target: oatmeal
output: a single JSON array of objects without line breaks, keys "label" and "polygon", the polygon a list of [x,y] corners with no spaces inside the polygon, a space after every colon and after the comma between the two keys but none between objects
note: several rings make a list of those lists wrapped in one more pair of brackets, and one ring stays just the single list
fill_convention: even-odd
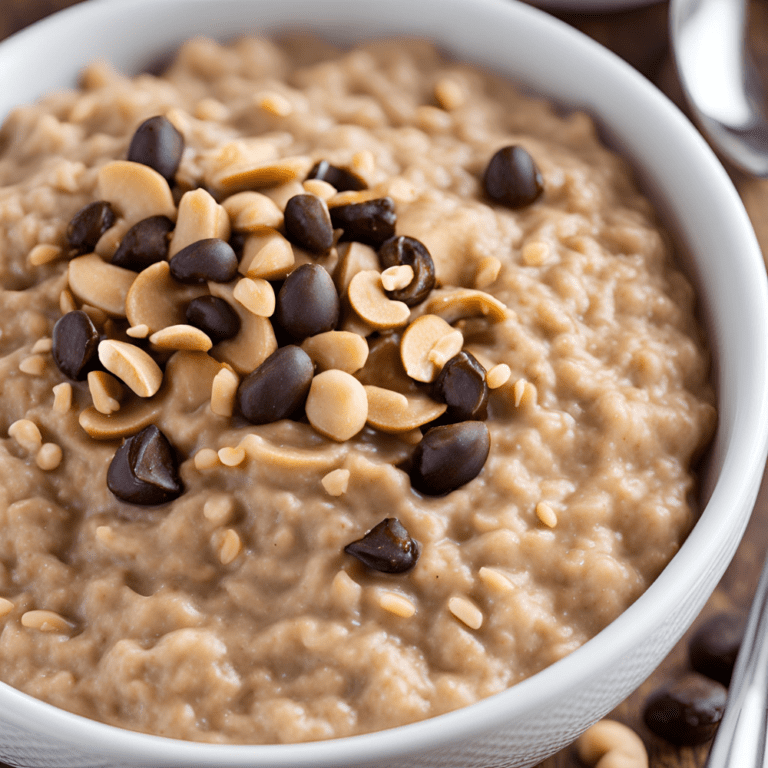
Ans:
[{"label": "oatmeal", "polygon": [[280,43],[248,38],[227,46],[199,39],[186,43],[166,75],[127,78],[98,63],[83,72],[81,87],[14,110],[0,132],[1,369],[0,514],[0,679],[59,707],[123,727],[183,739],[229,743],[282,743],[341,737],[418,721],[495,694],[570,653],[612,621],[643,592],[677,551],[696,518],[692,465],[712,434],[715,418],[707,357],[694,320],[692,288],[673,264],[671,244],[624,162],[600,145],[589,117],[565,115],[492,76],[444,59],[427,42],[378,42],[344,52],[305,38]]}]

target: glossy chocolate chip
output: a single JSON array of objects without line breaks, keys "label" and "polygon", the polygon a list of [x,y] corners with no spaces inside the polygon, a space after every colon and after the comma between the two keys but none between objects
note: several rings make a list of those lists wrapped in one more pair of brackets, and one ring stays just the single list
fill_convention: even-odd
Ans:
[{"label": "glossy chocolate chip", "polygon": [[306,179],[316,179],[325,181],[333,186],[338,192],[347,191],[360,191],[368,188],[366,182],[359,176],[348,169],[332,165],[325,160],[321,160],[313,166]]},{"label": "glossy chocolate chip", "polygon": [[702,624],[691,638],[689,645],[689,657],[691,665],[696,671],[725,685],[729,685],[735,663],[745,630],[746,615],[724,613],[714,616]]},{"label": "glossy chocolate chip", "polygon": [[289,199],[284,209],[284,225],[287,238],[293,243],[312,253],[322,253],[330,249],[333,244],[333,229],[329,212],[326,204],[322,199],[310,194],[298,194]]},{"label": "glossy chocolate chip", "polygon": [[647,700],[643,714],[644,722],[651,731],[674,744],[681,746],[701,744],[712,738],[722,717],[727,697],[727,689],[721,684],[697,673],[690,673],[655,693]]},{"label": "glossy chocolate chip", "polygon": [[467,421],[459,423],[434,427],[427,432],[416,447],[413,457],[410,475],[413,488],[427,495],[444,495],[471,481],[480,473],[487,459],[490,448],[490,434],[484,423],[479,421]]},{"label": "glossy chocolate chip", "polygon": [[102,235],[114,224],[116,217],[111,205],[105,201],[96,201],[85,206],[77,212],[69,222],[66,233],[67,241],[71,247],[81,254],[89,253],[93,251]]},{"label": "glossy chocolate chip", "polygon": [[448,407],[442,418],[443,421],[452,423],[473,420],[485,420],[487,416],[487,407],[489,391],[486,381],[486,370],[471,353],[462,350],[444,365],[434,382],[432,388],[432,395],[435,400],[446,403]]},{"label": "glossy chocolate chip", "polygon": [[311,359],[299,346],[289,345],[277,349],[257,368],[243,379],[238,389],[237,398],[239,410],[246,419],[255,424],[266,424],[290,417],[300,409],[306,400],[313,377],[314,367]]},{"label": "glossy chocolate chip", "polygon": [[366,533],[364,537],[347,545],[343,551],[355,557],[371,569],[386,573],[403,573],[413,568],[419,558],[419,546],[417,541],[410,537],[404,526],[395,518],[386,518]]},{"label": "glossy chocolate chip", "polygon": [[173,256],[169,261],[171,275],[181,283],[196,284],[211,281],[221,283],[229,282],[237,276],[238,264],[237,257],[233,249],[226,241],[216,238],[207,238],[188,245]]},{"label": "glossy chocolate chip", "polygon": [[239,332],[241,324],[240,318],[236,311],[222,298],[210,295],[205,295],[192,300],[187,307],[185,315],[188,323],[206,333],[214,344],[224,340],[232,338]]},{"label": "glossy chocolate chip", "polygon": [[434,262],[427,248],[417,239],[406,236],[397,236],[386,241],[378,251],[378,257],[382,269],[403,265],[411,266],[414,273],[414,279],[404,288],[393,291],[387,291],[387,295],[393,300],[400,301],[411,307],[415,306],[425,300],[434,287],[436,282]]},{"label": "glossy chocolate chip", "polygon": [[277,295],[274,319],[293,339],[299,341],[319,333],[335,329],[339,319],[340,303],[334,283],[328,272],[322,267],[316,264],[304,264],[289,274]]},{"label": "glossy chocolate chip", "polygon": [[111,260],[112,264],[131,270],[139,272],[155,263],[167,259],[169,236],[174,228],[174,223],[167,217],[161,214],[144,219],[130,228],[120,243]]},{"label": "glossy chocolate chip", "polygon": [[84,380],[89,372],[98,366],[98,356],[97,352],[100,336],[89,316],[81,310],[73,310],[62,316],[54,325],[52,336],[52,356],[58,368],[64,375],[73,380]]},{"label": "glossy chocolate chip", "polygon": [[492,200],[511,208],[521,208],[534,202],[543,192],[543,178],[531,155],[521,146],[514,145],[502,148],[495,153],[487,165],[484,175],[484,187],[487,194]]},{"label": "glossy chocolate chip", "polygon": [[183,487],[179,478],[177,461],[173,447],[163,433],[155,425],[149,425],[136,435],[127,439],[117,451],[108,469],[107,476],[107,486],[116,497],[128,503],[144,506],[153,506],[163,504],[173,500],[182,494]]},{"label": "glossy chocolate chip", "polygon": [[184,147],[184,140],[181,134],[165,116],[155,116],[143,122],[134,133],[129,147],[127,159],[131,161],[147,165],[160,173],[167,181],[172,182],[180,163]]},{"label": "glossy chocolate chip", "polygon": [[330,209],[331,220],[334,228],[343,230],[340,241],[357,241],[378,248],[387,240],[395,235],[396,214],[394,202],[389,196],[364,202],[335,206]]}]

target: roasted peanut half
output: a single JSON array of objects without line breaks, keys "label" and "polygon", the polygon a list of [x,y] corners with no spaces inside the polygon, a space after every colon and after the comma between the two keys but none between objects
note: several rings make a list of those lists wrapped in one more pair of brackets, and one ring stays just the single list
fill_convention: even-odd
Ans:
[{"label": "roasted peanut half", "polygon": [[99,169],[97,186],[99,198],[112,204],[130,225],[154,215],[165,215],[172,219],[176,219],[176,208],[169,185],[160,173],[144,164],[123,160],[116,160],[108,163]]},{"label": "roasted peanut half", "polygon": [[242,191],[279,186],[293,180],[305,177],[311,166],[311,161],[307,156],[290,157],[246,167],[239,166],[226,168],[212,178],[214,188],[226,194],[231,194]]},{"label": "roasted peanut half", "polygon": [[167,327],[185,323],[185,307],[195,298],[207,293],[205,286],[182,284],[172,278],[169,263],[165,261],[160,261],[148,267],[137,275],[125,297],[125,313],[131,327],[147,326],[147,336]]},{"label": "roasted peanut half", "polygon": [[212,352],[213,356],[221,362],[229,364],[237,374],[242,376],[254,370],[277,349],[277,343],[272,324],[268,318],[254,314],[233,297],[234,290],[231,285],[211,282],[209,288],[211,294],[227,301],[237,313],[241,321],[240,331],[233,338],[219,342]]},{"label": "roasted peanut half", "polygon": [[513,317],[514,313],[501,302],[490,294],[478,290],[461,288],[432,295],[425,306],[425,312],[429,314],[438,315],[451,325],[461,319],[476,318],[486,318],[492,323],[502,322],[507,319]]},{"label": "roasted peanut half", "polygon": [[349,439],[358,433],[365,425],[368,412],[367,395],[363,385],[350,374],[337,370],[328,370],[316,375],[313,379],[305,406],[305,411],[310,424],[321,434],[334,440],[341,442]]},{"label": "roasted peanut half", "polygon": [[434,380],[445,362],[460,351],[463,345],[463,335],[437,315],[427,314],[419,317],[410,324],[403,333],[400,345],[400,354],[403,365],[408,375],[416,381],[429,382]]},{"label": "roasted peanut half", "polygon": [[100,342],[98,348],[99,360],[107,370],[121,380],[133,391],[141,397],[151,397],[159,390],[163,377],[162,371],[154,360],[145,352],[135,345],[112,339],[107,339]]},{"label": "roasted peanut half", "polygon": [[429,423],[443,414],[447,408],[446,404],[437,402],[428,397],[419,395],[405,395],[395,391],[375,386],[367,385],[365,389],[368,400],[368,414],[367,423],[378,430],[389,433],[405,433]]},{"label": "roasted peanut half", "polygon": [[240,264],[239,271],[247,277],[258,278],[269,280],[284,279],[294,267],[295,259],[292,246],[284,236],[275,230],[267,229],[265,231],[253,234],[246,239]]},{"label": "roasted peanut half", "polygon": [[271,198],[258,192],[249,190],[232,195],[223,201],[222,205],[230,217],[232,228],[237,231],[258,233],[268,229],[279,229],[283,223],[283,213]]},{"label": "roasted peanut half", "polygon": [[356,274],[352,279],[348,288],[348,297],[350,306],[363,321],[374,328],[379,330],[395,328],[405,325],[410,317],[410,308],[402,302],[389,299],[385,293],[380,274],[377,270],[365,270]]},{"label": "roasted peanut half", "polygon": [[307,353],[315,364],[318,371],[337,369],[353,374],[364,366],[368,357],[369,348],[365,339],[358,334],[346,331],[329,331],[308,337],[300,346]]},{"label": "roasted peanut half", "polygon": [[68,266],[68,281],[70,290],[81,303],[88,304],[101,310],[111,317],[125,318],[125,308],[127,295],[136,277],[136,273],[108,263],[102,260],[98,255],[91,253],[71,259]]},{"label": "roasted peanut half", "polygon": [[169,247],[168,252],[169,258],[187,246],[200,240],[212,238],[227,240],[230,234],[230,222],[228,213],[205,189],[200,188],[184,193],[179,203],[178,216]]}]

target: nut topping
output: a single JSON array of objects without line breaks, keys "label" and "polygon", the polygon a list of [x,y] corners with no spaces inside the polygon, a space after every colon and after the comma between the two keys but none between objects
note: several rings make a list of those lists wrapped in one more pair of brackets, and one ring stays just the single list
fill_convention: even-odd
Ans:
[{"label": "nut topping", "polygon": [[136,273],[103,261],[98,255],[91,253],[71,259],[68,266],[68,282],[71,291],[80,302],[96,307],[112,317],[125,317],[126,297],[136,277]]},{"label": "nut topping", "polygon": [[[400,356],[406,372],[414,380],[422,382],[433,382],[440,370],[440,359],[447,355],[449,359],[461,349],[463,342],[462,334],[438,316],[430,313],[419,317],[410,324],[403,333],[400,346]],[[437,347],[442,354],[434,355],[433,350]]]},{"label": "nut topping", "polygon": [[391,300],[384,291],[380,273],[375,270],[364,270],[356,274],[349,283],[348,296],[350,305],[357,315],[366,323],[372,327],[380,330],[400,327],[406,324],[410,316],[410,310],[406,304],[399,301]]},{"label": "nut topping", "polygon": [[116,160],[103,165],[98,174],[98,193],[102,199],[108,201],[121,216],[131,224],[156,215],[163,215],[175,220],[176,216],[176,208],[170,188],[164,177],[147,165],[128,161]]},{"label": "nut topping", "polygon": [[134,392],[141,397],[152,397],[159,389],[162,382],[163,374],[156,362],[145,352],[135,345],[116,340],[107,339],[100,342],[98,348],[99,359],[104,367],[124,382]]}]

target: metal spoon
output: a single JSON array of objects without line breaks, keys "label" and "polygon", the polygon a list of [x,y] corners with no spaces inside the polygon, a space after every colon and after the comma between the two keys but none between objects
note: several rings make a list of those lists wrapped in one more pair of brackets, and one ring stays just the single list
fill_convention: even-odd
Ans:
[{"label": "metal spoon", "polygon": [[721,155],[743,171],[758,176],[768,176],[768,124],[760,78],[746,51],[746,0],[671,0],[669,15],[670,38],[680,81],[689,106],[700,127]]},{"label": "metal spoon", "polygon": [[709,753],[705,768],[763,768],[766,757],[766,735],[768,727],[768,560],[766,560],[751,606],[746,628],[730,684],[725,711]]}]

